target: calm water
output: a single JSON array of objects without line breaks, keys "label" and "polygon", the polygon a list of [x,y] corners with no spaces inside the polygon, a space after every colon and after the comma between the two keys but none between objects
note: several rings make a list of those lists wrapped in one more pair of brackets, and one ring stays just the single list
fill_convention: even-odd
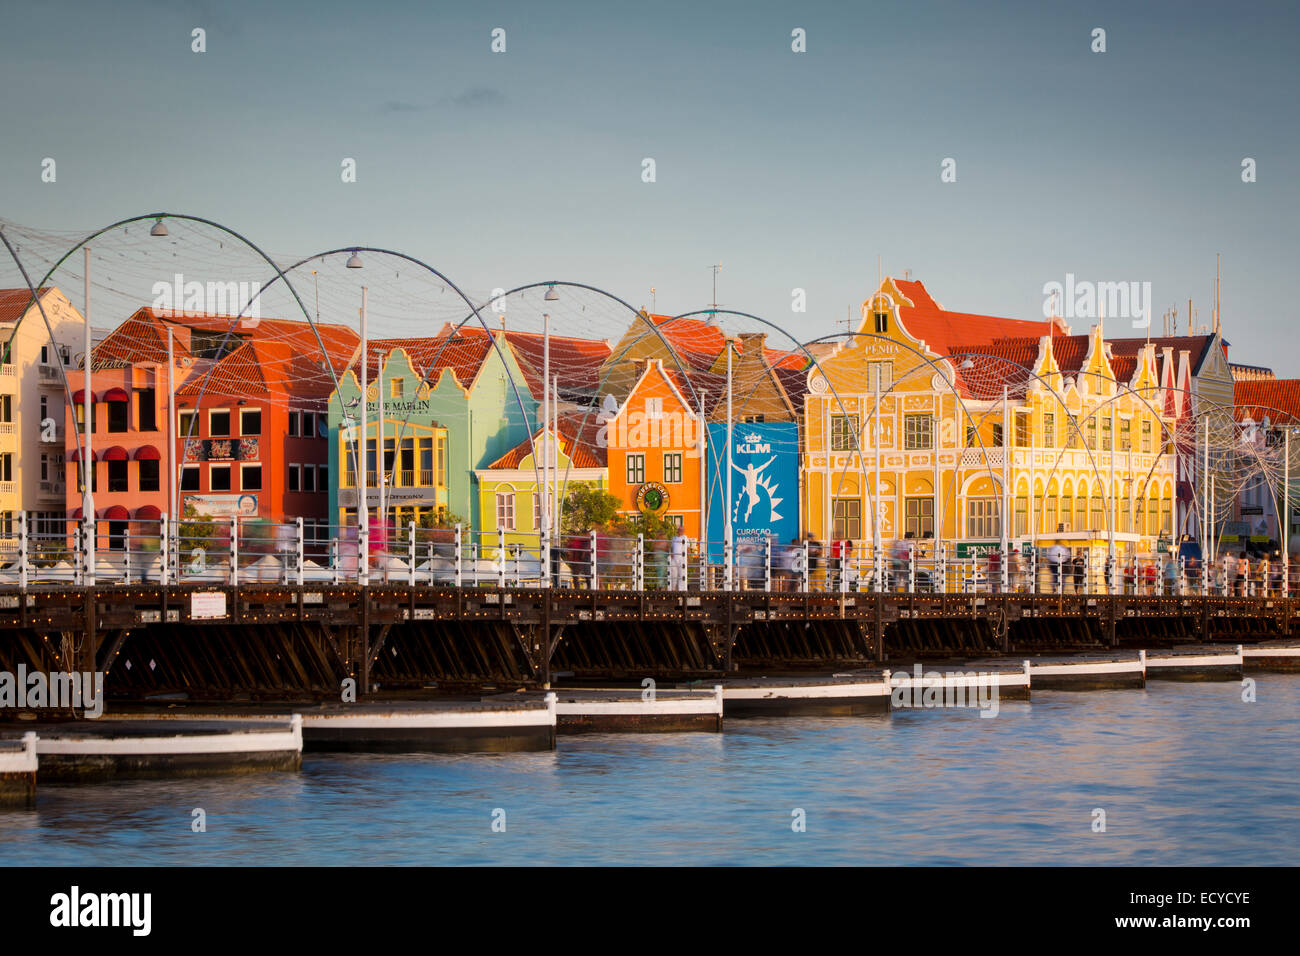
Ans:
[{"label": "calm water", "polygon": [[[888,717],[733,721],[722,734],[610,735],[561,738],[556,753],[458,756],[307,756],[301,773],[42,788],[34,811],[0,811],[0,862],[7,864],[1020,864],[1293,864],[1300,841],[1300,676],[1260,675],[1257,703],[1242,703],[1240,685],[1154,683],[1145,690],[1080,693],[1038,692],[1033,702],[1004,702],[997,719],[980,719],[974,711],[899,711]],[[191,810],[206,810],[207,833],[191,833]],[[1092,810],[1105,808],[1107,833],[1092,833]],[[491,832],[493,809],[506,810],[506,833]],[[807,831],[791,831],[794,808],[806,811]]]}]

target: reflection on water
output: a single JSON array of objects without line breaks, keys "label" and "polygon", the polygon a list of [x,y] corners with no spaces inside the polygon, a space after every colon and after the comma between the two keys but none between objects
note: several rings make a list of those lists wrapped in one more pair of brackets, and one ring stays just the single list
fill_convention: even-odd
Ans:
[{"label": "reflection on water", "polygon": [[[901,711],[887,717],[731,721],[725,734],[563,736],[555,753],[452,756],[308,755],[301,773],[42,787],[34,811],[0,811],[0,862],[7,865],[220,864],[1181,864],[1292,864],[1300,830],[1300,677],[1260,675],[1257,703],[1242,703],[1240,685],[1155,683],[1145,690],[1080,693],[1038,692],[1032,702],[1004,702],[996,719],[979,719],[977,711]],[[207,833],[191,833],[191,810],[206,810]],[[1092,833],[1093,808],[1106,810],[1106,833]],[[807,831],[790,828],[794,808],[806,811]],[[506,833],[492,832],[493,810],[505,810]]]}]

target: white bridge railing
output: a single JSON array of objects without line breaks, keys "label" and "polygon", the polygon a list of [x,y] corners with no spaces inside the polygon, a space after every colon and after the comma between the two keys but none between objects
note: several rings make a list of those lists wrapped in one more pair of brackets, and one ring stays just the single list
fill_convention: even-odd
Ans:
[{"label": "white bridge railing", "polygon": [[371,523],[368,530],[310,520],[275,523],[253,517],[133,517],[120,507],[91,520],[38,518],[21,511],[0,530],[0,587],[116,585],[363,583],[442,587],[546,587],[619,590],[911,593],[915,594],[1198,595],[1289,598],[1299,583],[1295,571],[1279,559],[1226,557],[1210,566],[1164,554],[1108,553],[1094,548],[990,549],[976,555],[960,553],[944,542],[904,540],[879,548],[859,542],[750,538],[729,542],[647,538],[598,530],[552,536],[531,533]]}]

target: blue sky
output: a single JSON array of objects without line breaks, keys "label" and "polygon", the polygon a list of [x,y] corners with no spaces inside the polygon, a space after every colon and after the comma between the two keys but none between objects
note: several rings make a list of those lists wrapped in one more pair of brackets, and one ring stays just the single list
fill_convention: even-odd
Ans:
[{"label": "blue sky", "polygon": [[[1223,319],[1235,360],[1300,375],[1290,338],[1297,316],[1292,289],[1300,192],[1296,4],[960,3],[335,3],[7,3],[1,40],[0,217],[46,229],[88,228],[156,208],[212,217],[277,251],[306,252],[352,243],[383,245],[419,255],[474,292],[551,278],[587,281],[643,305],[655,285],[659,312],[683,312],[709,303],[712,263],[722,262],[718,301],[822,336],[875,286],[878,255],[887,274],[910,269],[946,307],[1030,318],[1041,314],[1043,284],[1052,280],[1151,281],[1157,313],[1193,297],[1207,322],[1216,251],[1223,254]],[[58,183],[40,183],[40,161],[58,159]],[[808,315],[791,313],[791,289],[807,289]],[[358,183],[340,183],[342,158],[358,160]],[[191,28],[207,29],[207,53],[190,52]],[[1258,182],[1241,182],[1242,158],[1257,160]],[[506,29],[507,52],[490,52],[492,28]],[[1106,29],[1107,52],[1090,52],[1092,28]],[[790,51],[793,28],[807,30],[807,53]],[[940,162],[956,159],[957,182],[940,182]],[[640,181],[644,157],[656,159],[657,182]]]}]

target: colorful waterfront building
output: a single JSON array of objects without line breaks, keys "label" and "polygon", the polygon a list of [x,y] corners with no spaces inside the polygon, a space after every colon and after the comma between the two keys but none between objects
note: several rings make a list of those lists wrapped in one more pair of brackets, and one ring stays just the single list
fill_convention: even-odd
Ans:
[{"label": "colorful waterfront building", "polygon": [[0,419],[0,537],[13,535],[16,513],[26,510],[31,531],[47,537],[63,535],[66,515],[64,473],[64,432],[65,380],[79,362],[84,336],[84,317],[57,287],[39,289],[39,307],[28,289],[0,289]]},{"label": "colorful waterfront building", "polygon": [[[571,413],[561,417],[557,430],[539,430],[484,469],[475,471],[483,521],[479,541],[483,547],[494,548],[500,531],[504,531],[506,545],[536,550],[540,541],[544,497],[548,494],[561,501],[578,486],[583,485],[603,491],[609,490],[606,450],[596,438],[600,428],[595,418],[584,413]],[[541,463],[548,463],[553,470],[545,476]]]},{"label": "colorful waterfront building", "polygon": [[[457,419],[464,405],[462,389],[451,364],[445,365],[432,383],[415,365],[407,346],[385,341],[371,343],[367,386],[364,499],[375,522],[399,529],[425,520],[442,509],[451,509],[449,462],[463,454],[468,431]],[[345,372],[338,392],[330,396],[328,429],[331,461],[341,479],[331,489],[331,513],[340,527],[355,528],[361,499],[357,469],[357,439],[360,426],[360,383],[352,367]],[[450,431],[443,423],[444,416],[457,422],[458,428]],[[381,475],[385,518],[379,518]],[[383,459],[380,465],[379,445],[382,433]]]},{"label": "colorful waterfront building", "polygon": [[974,554],[1007,544],[1024,548],[1054,543],[1093,548],[1114,542],[1119,550],[1147,551],[1171,534],[1174,488],[1173,421],[1158,401],[1147,400],[1159,384],[1153,346],[1132,356],[1114,355],[1099,325],[1086,335],[1072,335],[1062,320],[1028,321],[948,311],[933,300],[921,282],[889,279],[864,303],[858,331],[810,371],[804,409],[804,509],[806,529],[816,538],[887,547],[900,538],[944,540],[952,557]]},{"label": "colorful waterfront building", "polygon": [[65,426],[68,452],[67,506],[72,517],[81,518],[82,488],[73,431],[84,427],[86,404],[92,409],[93,460],[90,464],[97,517],[106,522],[107,547],[123,547],[127,536],[156,539],[160,515],[180,516],[187,510],[221,521],[235,515],[284,524],[301,517],[309,540],[330,538],[327,504],[330,484],[325,402],[335,376],[344,368],[357,343],[356,333],[343,326],[318,324],[315,331],[305,322],[164,311],[143,307],[102,340],[93,350],[92,395],[76,390]]},{"label": "colorful waterfront building", "polygon": [[658,359],[647,359],[624,400],[615,408],[612,403],[602,410],[603,439],[607,452],[610,492],[623,502],[622,513],[635,520],[644,515],[668,517],[690,538],[699,539],[703,529],[701,504],[705,497],[705,422],[691,396],[690,380]]},{"label": "colorful waterfront building", "polygon": [[[541,421],[544,337],[536,333],[447,324],[435,336],[371,339],[368,372],[372,397],[380,386],[380,356],[402,351],[404,364],[399,371],[383,371],[383,389],[392,392],[392,378],[429,387],[417,407],[399,409],[391,405],[386,409],[385,440],[407,419],[443,429],[445,453],[438,468],[446,491],[440,496],[425,486],[412,491],[415,509],[444,506],[467,527],[484,528],[489,518],[481,511],[482,498],[476,485],[476,473],[511,452]],[[599,372],[610,347],[608,342],[555,335],[550,337],[552,372],[559,377],[560,414],[589,405],[595,396]],[[335,396],[330,403],[331,461],[337,462],[336,473],[344,476],[346,444],[338,441],[339,428],[344,424],[344,407],[353,408],[360,390],[356,364],[341,383],[342,403]],[[355,500],[343,488],[331,511],[344,523],[355,520]],[[377,417],[377,398],[372,398],[369,413]],[[372,485],[372,505],[378,505],[377,486]],[[377,440],[377,427],[370,437]]]},{"label": "colorful waterfront building", "polygon": [[[1300,548],[1297,532],[1297,515],[1300,510],[1300,380],[1275,378],[1255,373],[1249,374],[1235,384],[1236,445],[1235,478],[1229,485],[1234,491],[1232,509],[1218,532],[1218,540],[1226,545],[1259,549],[1272,545],[1288,548],[1293,561]],[[1289,510],[1288,521],[1279,523],[1279,516]]]}]

